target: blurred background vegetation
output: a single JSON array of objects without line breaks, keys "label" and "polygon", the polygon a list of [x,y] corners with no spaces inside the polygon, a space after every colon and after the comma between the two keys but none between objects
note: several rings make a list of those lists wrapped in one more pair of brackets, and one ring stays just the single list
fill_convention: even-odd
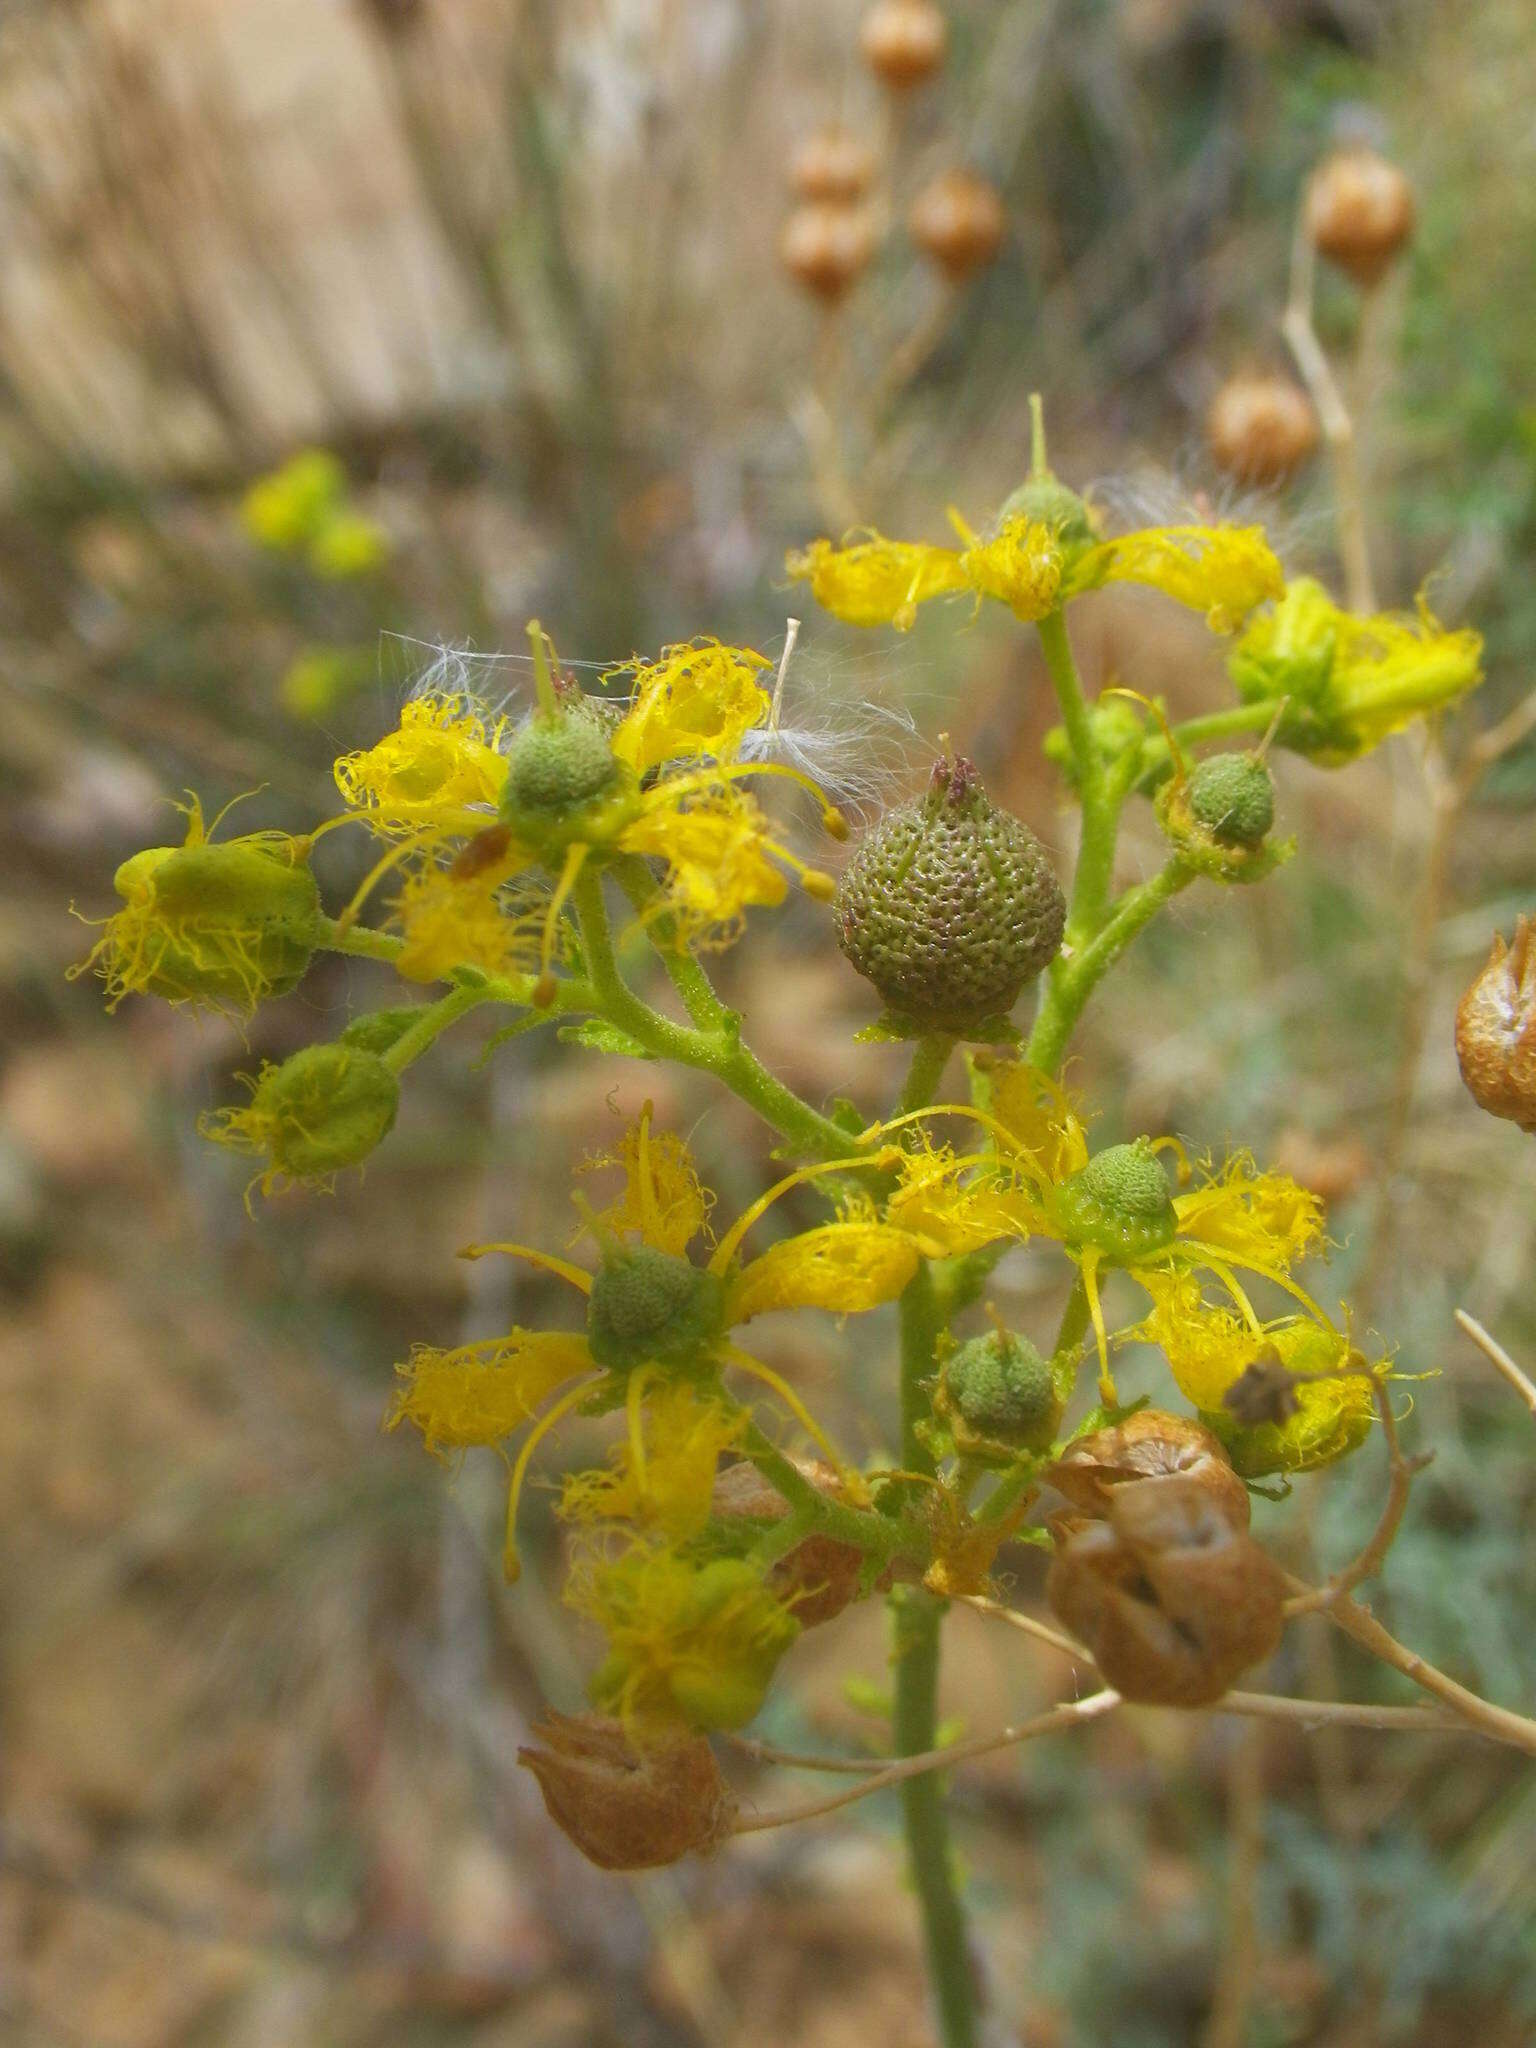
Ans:
[{"label": "blurred background vegetation", "polygon": [[[109,1023],[94,983],[63,981],[126,853],[177,834],[161,800],[193,785],[211,807],[264,784],[246,819],[299,828],[331,810],[330,757],[375,735],[435,648],[513,649],[536,611],[568,655],[601,663],[700,631],[780,647],[785,546],[856,521],[939,540],[947,502],[982,522],[1026,467],[1028,390],[1046,393],[1055,467],[1115,503],[1230,502],[1200,440],[1208,400],[1236,368],[1276,366],[1293,213],[1307,170],[1340,135],[1366,135],[1413,177],[1421,227],[1357,352],[1358,296],[1325,280],[1318,326],[1356,378],[1380,584],[1488,635],[1484,723],[1525,695],[1536,637],[1536,41],[1522,0],[953,0],[943,75],[894,105],[860,66],[856,0],[14,0],[0,12],[0,948],[0,1388],[0,2037],[20,2048],[570,2048],[926,2041],[893,1815],[878,1804],[637,1883],[590,1871],[554,1835],[512,1754],[541,1695],[573,1703],[583,1651],[532,1569],[511,1605],[495,1576],[498,1467],[443,1471],[377,1427],[398,1356],[554,1312],[541,1281],[457,1264],[465,1240],[563,1234],[569,1171],[647,1091],[685,1127],[728,1208],[761,1184],[762,1134],[676,1076],[521,1040],[483,1066],[451,1040],[413,1081],[399,1131],[361,1180],[243,1214],[238,1172],[191,1133],[240,1068],[331,1032],[372,994],[371,968],[334,959],[248,1033],[133,1000]],[[1413,1441],[1437,1450],[1375,1599],[1398,1633],[1498,1700],[1536,1700],[1532,1422],[1451,1325],[1464,1303],[1527,1360],[1536,1349],[1530,1142],[1460,1092],[1449,1037],[1455,994],[1531,892],[1536,746],[1509,755],[1450,834],[1443,889],[1423,887],[1430,821],[1419,754],[1402,740],[1343,775],[1280,762],[1282,817],[1302,855],[1258,891],[1193,894],[1111,982],[1080,1043],[1080,1072],[1114,1137],[1159,1128],[1277,1158],[1328,1196],[1338,1282],[1420,1382]],[[1519,2046],[1536,2038],[1536,1787],[1516,1756],[1453,1738],[1275,1731],[1148,1714],[957,1773],[952,1792],[978,1901],[996,2042]],[[1029,634],[933,606],[907,641],[808,618],[794,674],[812,706],[876,700],[974,753],[995,791],[1065,854],[1074,830],[1038,749],[1052,714]],[[872,1005],[807,902],[758,923],[723,971],[765,1054],[811,1095],[880,1103],[888,1056],[849,1043]],[[832,120],[862,136],[881,160],[873,260],[833,317],[795,288],[776,257],[796,147]],[[1084,666],[1194,710],[1221,699],[1220,646],[1151,597],[1115,594],[1075,611]],[[764,1732],[815,1746],[870,1739],[885,1653],[875,1610],[799,1647]],[[911,194],[954,163],[992,179],[1009,221],[998,260],[951,292],[900,230]],[[873,1452],[891,1430],[888,1332],[788,1329],[776,1357]],[[1259,1518],[1288,1558],[1345,1557],[1376,1514],[1382,1475],[1371,1451]],[[947,1680],[975,1730],[1050,1700],[1064,1673],[963,1616]],[[330,452],[325,542],[286,546],[250,485],[304,449]],[[1321,465],[1259,507],[1291,569],[1335,573],[1330,498]],[[1293,1629],[1274,1673],[1279,1688],[1398,1697],[1317,1622]],[[1244,2017],[1211,2012],[1258,1827],[1254,1962]],[[998,1306],[1047,1335],[1049,1272],[1020,1257],[998,1274]],[[1126,871],[1156,855],[1146,811],[1127,834]],[[1018,1598],[1038,1592],[1037,1552],[1008,1556]],[[335,838],[323,850],[332,891],[356,878]]]}]

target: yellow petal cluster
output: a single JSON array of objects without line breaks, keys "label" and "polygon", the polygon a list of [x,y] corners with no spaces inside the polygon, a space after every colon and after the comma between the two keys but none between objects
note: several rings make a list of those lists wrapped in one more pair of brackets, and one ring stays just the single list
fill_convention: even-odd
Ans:
[{"label": "yellow petal cluster", "polygon": [[491,720],[460,698],[427,696],[412,700],[403,707],[398,727],[370,748],[339,757],[334,766],[335,783],[348,807],[366,813],[369,824],[384,835],[411,834],[438,826],[467,835],[488,820],[462,817],[469,807],[494,808],[505,780],[506,764],[497,747],[506,729],[503,721]]},{"label": "yellow petal cluster", "polygon": [[1072,558],[1063,584],[1065,597],[1121,580],[1148,586],[1203,614],[1213,633],[1233,633],[1262,602],[1280,597],[1285,587],[1283,571],[1260,528],[1189,525],[1141,530],[1098,543]]}]

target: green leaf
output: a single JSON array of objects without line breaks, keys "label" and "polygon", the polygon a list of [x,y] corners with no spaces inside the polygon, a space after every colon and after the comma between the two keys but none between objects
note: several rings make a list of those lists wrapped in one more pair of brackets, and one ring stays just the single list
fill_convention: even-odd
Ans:
[{"label": "green leaf", "polygon": [[633,1036],[604,1018],[589,1018],[576,1023],[562,1026],[557,1035],[562,1042],[576,1044],[601,1053],[649,1060],[656,1057]]}]

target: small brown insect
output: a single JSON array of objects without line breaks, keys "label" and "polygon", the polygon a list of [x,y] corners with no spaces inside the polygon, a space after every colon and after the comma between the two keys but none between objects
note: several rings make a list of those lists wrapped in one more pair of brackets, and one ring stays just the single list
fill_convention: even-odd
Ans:
[{"label": "small brown insect", "polygon": [[466,881],[476,878],[495,866],[505,857],[511,846],[511,832],[505,825],[487,827],[470,839],[456,856],[450,867],[451,877],[456,881]]}]

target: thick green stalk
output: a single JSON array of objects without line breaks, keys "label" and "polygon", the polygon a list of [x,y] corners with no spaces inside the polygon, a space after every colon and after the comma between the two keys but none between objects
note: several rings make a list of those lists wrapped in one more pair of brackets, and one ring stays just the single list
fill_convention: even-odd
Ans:
[{"label": "thick green stalk", "polygon": [[[975,2006],[963,1911],[951,1846],[941,1777],[932,1772],[904,1781],[901,1790],[909,1863],[921,1910],[929,1974],[944,2048],[975,2048],[977,2035]],[[896,1756],[916,1755],[935,1746],[941,1627],[947,1604],[920,1587],[903,1586],[891,1595],[895,1681],[893,1729]],[[916,1429],[930,1409],[924,1386],[932,1371],[940,1321],[931,1275],[925,1262],[901,1298],[902,1464],[911,1471],[932,1473],[934,1464]]]},{"label": "thick green stalk", "polygon": [[896,1114],[902,1115],[927,1106],[933,1101],[939,1082],[957,1041],[955,1035],[944,1033],[933,1033],[920,1038],[916,1043],[907,1079],[897,1105]]},{"label": "thick green stalk", "polygon": [[599,867],[589,861],[572,892],[581,928],[594,1009],[626,1032],[653,1055],[713,1074],[797,1149],[816,1159],[846,1156],[851,1144],[849,1133],[810,1106],[771,1074],[740,1040],[731,1012],[717,1030],[677,1024],[652,1008],[625,981],[615,959]]},{"label": "thick green stalk", "polygon": [[1073,754],[1081,806],[1081,837],[1068,912],[1066,939],[1069,946],[1078,947],[1094,935],[1106,915],[1112,881],[1119,811],[1125,790],[1108,770],[1094,734],[1091,710],[1079,676],[1062,612],[1058,609],[1037,622],[1041,645]]},{"label": "thick green stalk", "polygon": [[434,1003],[422,1007],[419,1017],[395,1042],[383,1056],[386,1064],[397,1074],[428,1050],[440,1034],[461,1016],[493,998],[491,990],[483,984],[461,984]]},{"label": "thick green stalk", "polygon": [[1025,1051],[1029,1062],[1047,1072],[1055,1072],[1060,1066],[1073,1030],[1095,986],[1159,909],[1194,879],[1194,871],[1176,857],[1147,881],[1122,893],[1094,938],[1070,959],[1059,959],[1049,971],[1044,996]]}]

